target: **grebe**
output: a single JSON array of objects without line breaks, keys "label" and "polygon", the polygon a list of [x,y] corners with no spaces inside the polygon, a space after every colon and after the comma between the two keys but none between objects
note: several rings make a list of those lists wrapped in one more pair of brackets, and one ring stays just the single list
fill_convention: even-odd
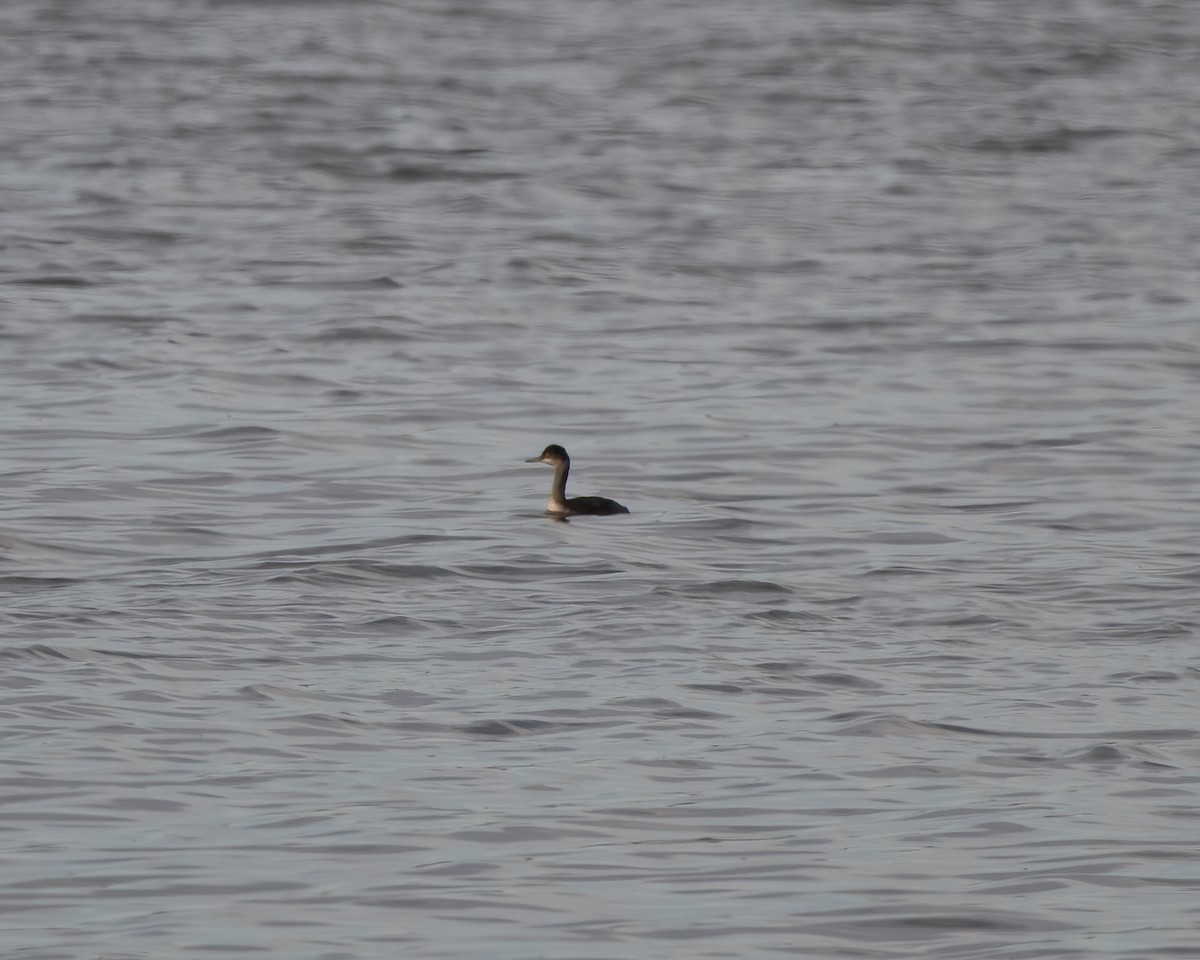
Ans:
[{"label": "grebe", "polygon": [[570,458],[565,449],[556,443],[546,447],[541,454],[524,462],[534,463],[540,462],[552,465],[555,469],[550,496],[546,506],[546,512],[559,517],[583,515],[605,515],[628,514],[630,510],[615,501],[604,497],[590,496],[567,498],[565,491],[566,482],[570,467]]}]

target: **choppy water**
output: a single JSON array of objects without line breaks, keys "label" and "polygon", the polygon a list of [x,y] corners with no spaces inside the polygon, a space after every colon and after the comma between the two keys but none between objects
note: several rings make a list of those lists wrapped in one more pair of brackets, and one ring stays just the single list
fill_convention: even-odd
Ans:
[{"label": "choppy water", "polygon": [[[0,942],[5,956],[30,960],[263,956],[308,958],[1200,958],[1200,718],[1198,489],[1200,8],[1190,3],[870,2],[289,3],[11,0],[2,9],[0,172],[6,220],[0,270],[0,414],[3,424]],[[554,524],[541,517],[550,471],[519,462],[554,441],[570,448],[575,492],[617,497],[632,516]]]}]

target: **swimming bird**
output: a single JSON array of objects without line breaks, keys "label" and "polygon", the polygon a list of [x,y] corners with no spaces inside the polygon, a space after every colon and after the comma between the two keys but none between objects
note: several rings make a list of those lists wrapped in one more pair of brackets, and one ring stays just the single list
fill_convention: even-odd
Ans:
[{"label": "swimming bird", "polygon": [[626,514],[630,512],[627,508],[613,500],[604,497],[590,496],[567,498],[565,488],[570,466],[570,459],[565,448],[556,444],[551,444],[544,449],[541,454],[525,461],[532,463],[542,462],[554,466],[555,470],[549,499],[546,506],[546,512],[559,517],[565,517],[581,515],[607,515]]}]

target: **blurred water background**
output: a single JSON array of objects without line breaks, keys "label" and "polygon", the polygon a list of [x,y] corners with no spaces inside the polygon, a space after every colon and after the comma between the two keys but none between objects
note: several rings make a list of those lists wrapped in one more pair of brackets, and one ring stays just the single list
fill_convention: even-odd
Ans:
[{"label": "blurred water background", "polygon": [[[19,960],[491,958],[1112,958],[1200,957],[1199,405],[1200,5],[1126,0],[577,0],[271,2],[199,0],[8,0],[0,9],[0,422],[3,432],[0,856],[1,952]],[[632,516],[553,523],[542,516],[550,470],[519,462],[554,441],[572,451],[574,493],[615,496]]]}]

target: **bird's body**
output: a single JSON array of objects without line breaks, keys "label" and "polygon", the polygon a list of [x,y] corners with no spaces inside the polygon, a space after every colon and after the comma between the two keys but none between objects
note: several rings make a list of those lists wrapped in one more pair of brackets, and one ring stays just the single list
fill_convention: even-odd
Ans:
[{"label": "bird's body", "polygon": [[530,458],[525,462],[542,462],[554,466],[555,470],[550,496],[546,506],[546,512],[557,517],[565,517],[585,515],[604,516],[630,513],[627,508],[613,500],[604,497],[590,496],[567,498],[565,488],[570,466],[570,459],[565,449],[557,444],[550,444],[538,457]]}]

